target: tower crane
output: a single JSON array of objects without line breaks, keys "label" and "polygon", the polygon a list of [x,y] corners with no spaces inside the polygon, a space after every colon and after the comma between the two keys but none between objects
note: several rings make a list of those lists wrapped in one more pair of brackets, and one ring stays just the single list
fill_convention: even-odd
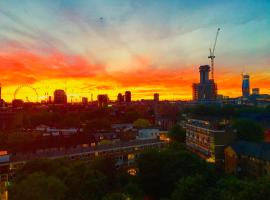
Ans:
[{"label": "tower crane", "polygon": [[217,31],[213,47],[211,48],[213,49],[209,48],[210,52],[210,55],[207,57],[211,59],[211,76],[214,81],[214,64],[215,54],[214,56],[217,41],[220,30],[220,28],[218,28]]}]

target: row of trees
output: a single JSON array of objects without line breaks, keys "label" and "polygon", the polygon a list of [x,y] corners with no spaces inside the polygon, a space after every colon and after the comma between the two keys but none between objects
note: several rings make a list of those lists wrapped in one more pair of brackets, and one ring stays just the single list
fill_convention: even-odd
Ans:
[{"label": "row of trees", "polygon": [[131,176],[122,170],[116,169],[112,159],[98,159],[91,163],[71,162],[64,160],[37,160],[27,163],[23,168],[18,171],[9,188],[9,196],[11,200],[45,200],[49,199],[60,200],[64,199],[93,200],[122,200],[131,199],[136,200],[145,199],[153,199],[192,200],[196,199],[201,200],[222,200],[267,199],[270,195],[270,179],[266,177],[255,180],[241,180],[235,177],[226,176],[221,174],[217,174],[211,165],[206,163],[187,151],[184,147],[178,144],[174,144],[163,150],[150,150],[143,152],[137,163],[138,171],[137,176]]},{"label": "row of trees", "polygon": [[79,162],[69,162],[66,160],[51,160],[41,159],[31,161],[24,166],[23,168],[16,172],[16,176],[12,181],[8,189],[9,191],[9,198],[12,200],[49,200],[47,199],[60,200],[64,199],[93,200],[100,199],[104,200],[115,199],[125,199],[125,197],[131,197],[137,199],[137,195],[141,195],[140,191],[132,185],[132,178],[122,171],[116,170],[114,161],[111,159],[97,159],[92,164]]},{"label": "row of trees", "polygon": [[16,172],[16,176],[12,181],[9,191],[10,199],[30,200],[61,199],[87,199],[118,200],[130,198],[131,199],[143,199],[144,196],[154,199],[158,199],[161,197],[170,197],[178,181],[182,178],[195,173],[204,174],[210,173],[211,167],[188,152],[180,145],[173,145],[165,150],[148,150],[142,154],[138,161],[138,172],[136,176],[131,176],[121,169],[116,169],[114,160],[110,158],[98,159],[91,163],[83,163],[78,161],[72,162],[65,160],[49,160],[41,159],[28,162],[23,168]]},{"label": "row of trees", "polygon": [[196,175],[189,176],[182,179],[178,182],[174,191],[172,194],[172,200],[195,200],[193,199],[200,200],[247,200],[245,199],[254,200],[265,200],[269,199],[270,192],[269,188],[270,184],[270,177],[263,177],[256,180],[240,180],[235,177],[221,177],[213,179],[209,179],[209,177],[195,174]]},{"label": "row of trees", "polygon": [[210,200],[255,199],[269,199],[270,193],[270,178],[266,177],[255,180],[241,180],[237,178],[216,173],[212,165],[206,163],[197,157],[190,153],[181,145],[174,143],[167,148],[162,150],[154,149],[143,152],[137,162],[138,173],[134,176],[130,176],[126,171],[120,169],[116,169],[114,160],[109,158],[98,159],[90,163],[83,163],[78,161],[72,162],[65,160],[43,160],[45,159],[31,161],[17,172],[9,187],[9,196],[11,200],[45,200],[49,199],[60,200],[64,199],[93,200],[124,200],[128,199],[139,200],[144,198],[153,200],[157,199],[188,200]]},{"label": "row of trees", "polygon": [[137,108],[126,108],[123,110],[113,110],[110,108],[95,108],[95,107],[87,109],[80,110],[80,109],[75,110],[71,109],[65,108],[57,108],[59,109],[54,108],[30,109],[26,109],[22,111],[17,111],[14,116],[12,121],[11,128],[13,129],[28,128],[32,128],[42,124],[50,126],[62,128],[77,127],[81,127],[81,125],[87,122],[91,122],[96,119],[102,119],[105,121],[112,123],[132,123],[139,118],[148,117],[151,115],[148,112],[142,113],[135,109]]},{"label": "row of trees", "polygon": [[184,113],[192,114],[198,116],[209,116],[214,117],[212,116],[219,117],[237,117],[243,115],[259,114],[262,115],[269,115],[270,113],[270,106],[267,106],[266,108],[254,106],[226,105],[221,106],[219,105],[199,105],[195,106],[189,106],[183,107],[181,111]]},{"label": "row of trees", "polygon": [[[18,131],[0,132],[0,145],[1,149],[7,150],[11,153],[15,153],[18,152],[22,153],[27,152],[32,152],[38,149],[55,148],[65,147],[68,148],[78,145],[87,143],[90,144],[93,142],[97,142],[93,134],[97,130],[111,130],[111,122],[104,118],[98,118],[88,121],[83,127],[84,132],[79,132],[75,134],[67,136],[63,135],[52,136],[43,136],[42,134],[33,132],[24,132]],[[149,121],[145,119],[141,118],[134,121],[134,126],[138,128],[145,128],[151,125]],[[126,133],[119,134],[120,139],[124,138]]]}]

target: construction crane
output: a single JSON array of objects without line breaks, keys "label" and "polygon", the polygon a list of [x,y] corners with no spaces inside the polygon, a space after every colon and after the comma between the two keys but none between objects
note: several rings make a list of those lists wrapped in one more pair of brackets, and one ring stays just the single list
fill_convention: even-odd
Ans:
[{"label": "construction crane", "polygon": [[210,53],[211,54],[207,57],[211,59],[211,76],[214,81],[214,60],[215,56],[214,54],[215,50],[218,37],[220,30],[220,28],[218,28],[217,31],[214,44],[212,49],[210,48],[209,47]]}]

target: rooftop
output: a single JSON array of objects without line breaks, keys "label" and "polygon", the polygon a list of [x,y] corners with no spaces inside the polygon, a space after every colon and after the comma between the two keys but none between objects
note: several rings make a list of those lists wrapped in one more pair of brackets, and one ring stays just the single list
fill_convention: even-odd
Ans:
[{"label": "rooftop", "polygon": [[188,119],[187,122],[187,124],[194,125],[192,126],[200,127],[208,129],[217,130],[225,130],[227,123],[228,122],[222,121],[210,121],[195,119]]},{"label": "rooftop", "polygon": [[255,142],[242,141],[238,141],[236,142],[235,142],[231,145],[230,145],[233,150],[238,154],[248,156],[254,157],[262,160],[269,161],[270,161],[270,143],[263,142],[259,142],[255,143]]},{"label": "rooftop", "polygon": [[31,153],[30,153],[11,155],[11,161],[15,162],[31,160],[31,159],[40,158],[57,158],[74,155],[74,154],[93,153],[101,151],[106,151],[115,150],[123,148],[128,148],[135,147],[144,146],[161,143],[165,143],[164,142],[157,139],[150,139],[148,140],[137,140],[125,142],[120,142],[112,144],[108,144],[100,145],[93,147],[80,147],[65,149],[57,149],[46,151]]}]

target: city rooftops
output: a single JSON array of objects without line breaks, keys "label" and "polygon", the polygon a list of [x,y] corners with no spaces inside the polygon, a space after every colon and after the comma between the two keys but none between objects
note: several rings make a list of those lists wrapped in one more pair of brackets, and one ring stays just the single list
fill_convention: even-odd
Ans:
[{"label": "city rooftops", "polygon": [[80,147],[64,149],[54,149],[50,150],[50,149],[44,151],[40,151],[29,153],[20,153],[12,155],[10,155],[10,162],[22,162],[38,158],[52,158],[50,159],[68,157],[74,155],[90,154],[94,154],[96,152],[117,151],[115,150],[128,149],[138,147],[140,147],[163,144],[165,142],[157,139],[149,139],[147,140],[136,140],[125,142],[120,142],[116,143],[99,145],[94,147],[91,146],[87,147]]},{"label": "city rooftops", "polygon": [[209,120],[193,119],[188,119],[187,122],[187,124],[194,126],[203,128],[211,130],[220,131],[226,131],[224,130],[228,127],[226,127],[228,124],[228,122],[223,120],[217,120],[219,121],[215,120],[211,121],[212,120],[207,121]]}]

